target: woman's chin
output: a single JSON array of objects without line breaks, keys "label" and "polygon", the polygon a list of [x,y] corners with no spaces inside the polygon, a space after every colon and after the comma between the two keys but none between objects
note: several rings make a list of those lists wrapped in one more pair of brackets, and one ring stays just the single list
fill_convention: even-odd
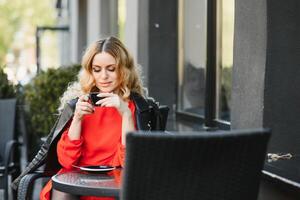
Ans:
[{"label": "woman's chin", "polygon": [[108,88],[100,88],[100,90],[99,88],[100,92],[105,93],[109,93],[113,92],[113,90]]},{"label": "woman's chin", "polygon": [[117,87],[116,87],[112,85],[111,85],[107,87],[102,87],[104,86],[100,87],[96,87],[99,89],[99,92],[106,93],[111,93],[115,91]]}]

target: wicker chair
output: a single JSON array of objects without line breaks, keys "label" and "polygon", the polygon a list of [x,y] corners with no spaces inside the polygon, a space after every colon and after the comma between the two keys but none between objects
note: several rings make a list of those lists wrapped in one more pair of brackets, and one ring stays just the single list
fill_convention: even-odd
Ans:
[{"label": "wicker chair", "polygon": [[255,130],[241,130],[222,132],[184,133],[169,135],[164,133],[149,134],[129,133],[127,137],[127,145],[126,160],[123,183],[123,188],[121,194],[121,199],[126,200],[138,199],[149,200],[199,200],[253,200],[257,199],[261,172],[265,157],[267,145],[270,135],[270,130]]}]

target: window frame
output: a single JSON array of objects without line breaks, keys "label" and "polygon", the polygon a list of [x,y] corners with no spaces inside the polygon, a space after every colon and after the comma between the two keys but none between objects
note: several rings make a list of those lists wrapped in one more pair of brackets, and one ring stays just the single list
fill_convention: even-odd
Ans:
[{"label": "window frame", "polygon": [[[206,59],[206,74],[205,85],[206,83],[205,92],[205,97],[204,110],[205,108],[204,116],[180,110],[179,110],[177,106],[176,112],[176,116],[183,119],[190,120],[200,123],[203,123],[204,129],[212,130],[217,129],[230,130],[231,126],[230,121],[221,120],[216,118],[216,108],[217,104],[216,97],[217,65],[217,16],[217,0],[207,0],[207,28]],[[183,61],[183,52],[182,48],[183,44],[182,37],[183,24],[181,16],[183,16],[182,8],[183,6],[183,1],[179,0],[179,29],[178,33],[179,39],[179,45],[178,49],[179,53],[178,60],[179,65],[178,70],[184,70],[182,65]],[[182,94],[182,91],[176,91]],[[181,97],[177,103],[180,103]],[[180,78],[178,75],[178,81]]]}]

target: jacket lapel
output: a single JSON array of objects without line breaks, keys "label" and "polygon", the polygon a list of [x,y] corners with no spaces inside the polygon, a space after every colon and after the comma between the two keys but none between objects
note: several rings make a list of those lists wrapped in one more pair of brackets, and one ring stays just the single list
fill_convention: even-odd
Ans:
[{"label": "jacket lapel", "polygon": [[54,132],[52,137],[51,142],[52,143],[53,141],[57,136],[66,126],[66,125],[69,121],[73,115],[74,113],[74,108],[71,104],[67,103],[61,115],[57,124],[57,126]]}]

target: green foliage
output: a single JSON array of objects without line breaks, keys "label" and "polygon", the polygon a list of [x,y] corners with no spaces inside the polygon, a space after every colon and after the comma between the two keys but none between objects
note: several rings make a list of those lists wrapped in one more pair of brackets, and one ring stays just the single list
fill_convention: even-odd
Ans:
[{"label": "green foliage", "polygon": [[28,117],[30,122],[28,127],[29,131],[39,137],[42,137],[47,135],[51,129],[57,117],[57,109],[59,105],[59,101],[62,94],[63,94],[70,82],[74,82],[81,67],[78,65],[68,67],[63,67],[56,69],[49,69],[45,72],[43,72],[36,76],[29,84],[25,86],[24,95],[25,93],[25,102],[29,107],[29,112]]},{"label": "green foliage", "polygon": [[16,96],[16,89],[14,85],[10,82],[9,81],[6,74],[4,72],[2,68],[0,66],[0,99],[11,98],[17,97]]}]

